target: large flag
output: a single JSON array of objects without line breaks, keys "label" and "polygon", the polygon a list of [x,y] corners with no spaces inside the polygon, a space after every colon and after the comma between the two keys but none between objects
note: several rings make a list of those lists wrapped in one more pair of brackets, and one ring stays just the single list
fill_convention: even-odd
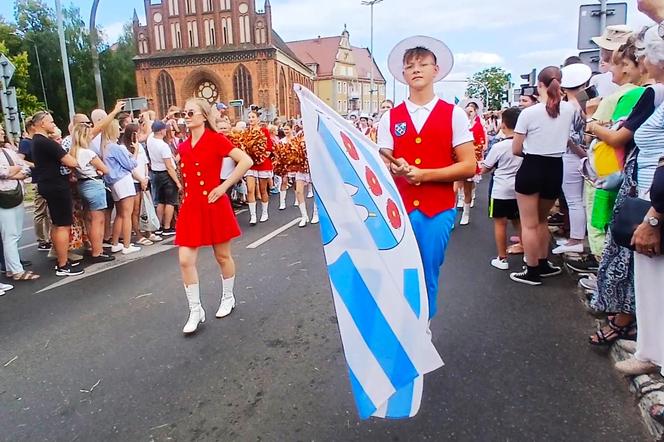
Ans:
[{"label": "large flag", "polygon": [[443,366],[443,362],[432,343],[428,325],[428,304],[423,269],[418,247],[404,206],[392,178],[380,157],[377,146],[307,89],[297,84],[295,90],[300,100],[311,176],[316,190],[316,203],[319,209],[321,233],[336,312],[354,398],[361,418],[375,417],[402,418],[414,416],[419,410],[423,387],[423,375]]}]

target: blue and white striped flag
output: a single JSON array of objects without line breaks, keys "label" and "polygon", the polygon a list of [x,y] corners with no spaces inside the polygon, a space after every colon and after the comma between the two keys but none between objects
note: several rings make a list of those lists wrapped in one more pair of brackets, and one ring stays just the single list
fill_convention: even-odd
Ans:
[{"label": "blue and white striped flag", "polygon": [[304,87],[296,85],[295,90],[300,100],[311,175],[316,191],[316,202],[319,209],[321,233],[336,311],[353,393],[360,417],[365,419],[371,416],[391,418],[413,417],[419,409],[423,386],[423,375],[443,366],[443,362],[432,343],[428,328],[428,304],[423,269],[418,247],[404,206],[393,180],[381,159],[376,145]]}]

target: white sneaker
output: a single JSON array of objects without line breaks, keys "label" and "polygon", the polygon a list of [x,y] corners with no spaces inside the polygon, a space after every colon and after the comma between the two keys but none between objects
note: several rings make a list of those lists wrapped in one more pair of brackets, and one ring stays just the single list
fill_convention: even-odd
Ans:
[{"label": "white sneaker", "polygon": [[560,245],[552,250],[552,253],[557,255],[565,253],[581,253],[584,251],[584,247],[582,243],[578,243],[580,244],[570,245]]},{"label": "white sneaker", "polygon": [[286,205],[285,201],[280,201],[280,203],[278,209],[279,210],[285,210],[286,206]]},{"label": "white sneaker", "polygon": [[124,247],[124,245],[119,243],[120,244],[112,245],[111,248],[111,252],[113,253],[117,253],[123,251]]},{"label": "white sneaker", "polygon": [[462,213],[461,219],[460,221],[460,225],[465,226],[463,225],[468,225],[470,220],[470,211],[468,210],[464,210]]},{"label": "white sneaker", "polygon": [[139,252],[141,249],[141,247],[135,246],[132,244],[127,248],[123,247],[122,252],[123,255],[127,255],[132,253]]},{"label": "white sneaker", "polygon": [[306,226],[309,221],[310,220],[306,217],[301,217],[300,221],[298,225],[298,227],[302,228]]},{"label": "white sneaker", "polygon": [[229,315],[235,307],[235,299],[233,293],[229,294],[223,294],[221,299],[219,308],[215,316],[218,318],[222,318]]},{"label": "white sneaker", "polygon": [[15,287],[12,285],[8,284],[0,283],[0,291],[5,292],[13,289]]},{"label": "white sneaker", "polygon": [[507,259],[502,259],[498,257],[496,257],[491,261],[491,265],[496,268],[502,270],[507,270],[509,269],[509,265]]}]

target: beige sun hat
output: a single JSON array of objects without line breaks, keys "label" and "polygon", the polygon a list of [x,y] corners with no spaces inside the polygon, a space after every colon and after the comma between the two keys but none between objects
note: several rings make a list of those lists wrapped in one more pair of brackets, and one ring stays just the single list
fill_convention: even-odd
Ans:
[{"label": "beige sun hat", "polygon": [[600,36],[592,38],[592,41],[601,48],[612,51],[618,50],[622,45],[626,43],[630,36],[632,36],[633,32],[627,25],[612,25],[606,27],[604,33]]}]

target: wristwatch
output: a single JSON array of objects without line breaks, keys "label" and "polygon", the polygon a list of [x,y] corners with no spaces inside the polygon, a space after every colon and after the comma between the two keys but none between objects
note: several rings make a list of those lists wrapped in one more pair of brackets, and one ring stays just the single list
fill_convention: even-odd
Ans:
[{"label": "wristwatch", "polygon": [[664,39],[664,21],[663,21],[658,24],[658,28],[657,31],[660,38]]},{"label": "wristwatch", "polygon": [[656,227],[659,226],[660,222],[660,221],[657,217],[651,216],[650,217],[646,216],[643,221],[652,227]]}]

